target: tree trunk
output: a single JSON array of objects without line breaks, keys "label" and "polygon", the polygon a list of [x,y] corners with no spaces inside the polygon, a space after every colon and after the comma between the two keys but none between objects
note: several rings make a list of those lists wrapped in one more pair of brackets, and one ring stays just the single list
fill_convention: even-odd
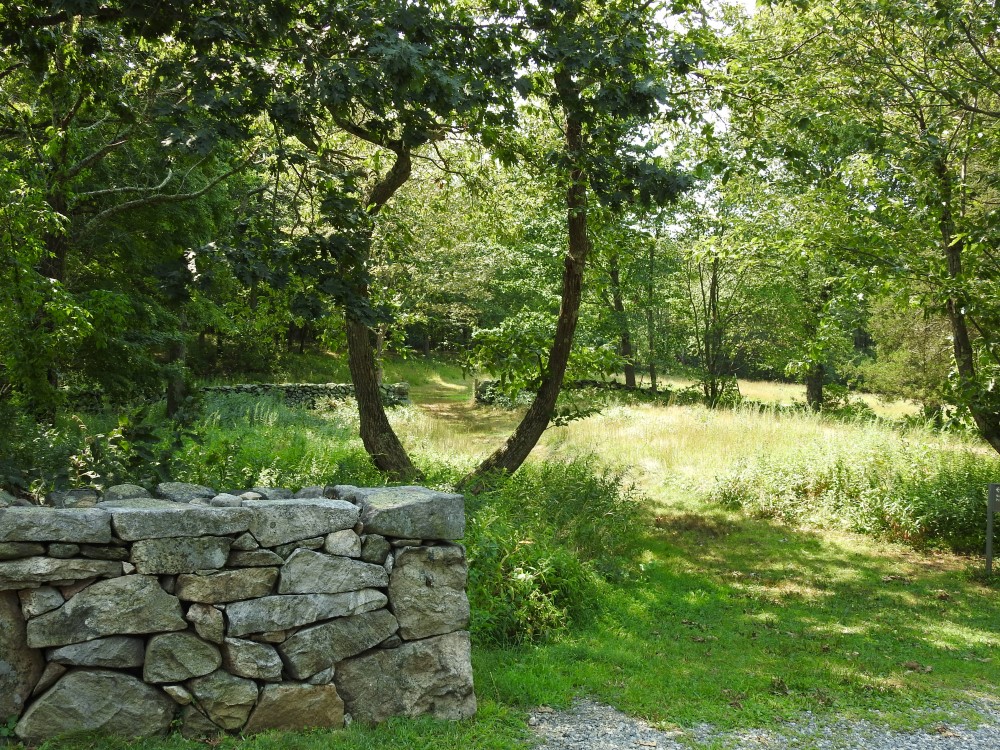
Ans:
[{"label": "tree trunk", "polygon": [[166,393],[166,416],[171,419],[177,415],[188,395],[187,383],[184,371],[186,356],[186,343],[184,332],[186,325],[186,315],[182,312],[179,317],[180,327],[177,337],[169,344],[168,357]]},{"label": "tree trunk", "polygon": [[[965,312],[966,300],[954,291],[947,301],[947,313],[952,333],[953,349],[961,394],[982,436],[996,451],[1000,454],[1000,415],[982,406],[979,398],[975,357]],[[962,274],[962,254],[964,247],[963,238],[955,235],[955,223],[952,205],[953,183],[949,167],[943,159],[939,159],[936,166],[942,194],[942,211],[939,221],[939,228],[949,279],[958,280]]]},{"label": "tree trunk", "polygon": [[636,370],[630,332],[622,293],[617,255],[613,253],[609,260],[609,274],[612,306],[619,329],[620,341],[619,352],[624,361],[625,386],[631,388],[636,388]]},{"label": "tree trunk", "polygon": [[648,367],[650,378],[650,388],[653,393],[657,393],[657,372],[655,362],[655,327],[653,270],[655,255],[654,245],[650,243],[649,248],[648,261],[649,259],[647,286],[646,315],[648,346]]},{"label": "tree trunk", "polygon": [[376,373],[371,329],[349,312],[346,320],[349,365],[360,417],[360,433],[364,446],[378,469],[389,474],[392,479],[402,481],[421,478],[420,472],[413,465],[387,418],[383,405]]},{"label": "tree trunk", "polygon": [[[568,154],[575,165],[570,172],[570,182],[566,193],[568,246],[564,264],[560,308],[554,337],[539,390],[529,409],[505,444],[480,464],[474,472],[463,479],[459,486],[481,489],[484,479],[495,473],[513,473],[521,466],[535,446],[552,418],[565,374],[576,328],[582,296],[584,270],[590,246],[587,230],[587,177],[581,165],[584,152],[583,131],[576,107],[568,106],[565,139]],[[567,73],[556,74],[556,87],[564,104],[577,99],[576,85]]]},{"label": "tree trunk", "polygon": [[[382,401],[380,388],[381,380],[380,369],[377,365],[372,331],[357,316],[355,311],[345,310],[347,333],[349,367],[358,405],[361,437],[366,450],[377,467],[396,481],[421,480],[423,475],[413,464],[388,420]],[[386,176],[374,186],[366,202],[368,213],[374,218],[396,191],[404,184],[411,174],[412,164],[408,147],[402,143],[396,143],[392,147],[397,159]],[[356,292],[364,304],[371,300],[367,284],[363,284]],[[368,257],[360,259],[360,263],[367,264]]]},{"label": "tree trunk", "polygon": [[823,404],[823,391],[825,376],[825,367],[822,363],[814,362],[810,366],[806,374],[805,382],[806,386],[806,399],[808,407],[814,411],[820,411]]}]

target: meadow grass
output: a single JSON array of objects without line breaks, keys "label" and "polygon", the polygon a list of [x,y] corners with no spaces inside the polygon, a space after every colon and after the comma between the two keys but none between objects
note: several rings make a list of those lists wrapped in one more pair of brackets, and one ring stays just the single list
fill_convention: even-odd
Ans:
[{"label": "meadow grass", "polygon": [[[374,729],[352,727],[343,732],[274,734],[246,740],[222,740],[222,747],[280,748],[324,746],[339,748],[460,746],[474,750],[526,747],[525,709],[538,705],[565,706],[576,696],[590,696],[665,727],[685,729],[706,721],[726,730],[771,725],[802,715],[864,717],[905,729],[927,727],[957,712],[976,720],[966,701],[995,698],[1000,676],[1000,599],[996,586],[974,574],[975,559],[940,551],[922,551],[838,528],[754,517],[711,501],[712,488],[742,463],[765,460],[780,463],[805,453],[846,452],[859,446],[916,444],[933,453],[992,456],[973,440],[875,423],[833,421],[811,413],[738,408],[712,411],[700,406],[638,405],[611,405],[598,414],[547,431],[530,462],[541,467],[546,460],[586,460],[609,467],[625,467],[644,495],[636,563],[622,578],[597,580],[584,613],[547,637],[509,647],[478,641],[472,654],[481,714],[469,722],[395,721]],[[225,478],[241,487],[259,465],[275,483],[304,484],[366,477],[353,405],[330,405],[316,413],[287,408],[276,402],[257,404],[221,400],[209,412],[210,470],[187,477],[217,484]],[[390,417],[406,445],[430,472],[429,483],[444,487],[499,445],[520,417],[520,412],[478,407],[471,400],[472,382],[457,369],[410,363],[415,405],[391,410]],[[157,750],[194,746],[175,738],[126,745]],[[588,496],[568,499],[587,513]],[[534,514],[551,512],[524,497]],[[118,747],[102,742],[87,747]]]}]

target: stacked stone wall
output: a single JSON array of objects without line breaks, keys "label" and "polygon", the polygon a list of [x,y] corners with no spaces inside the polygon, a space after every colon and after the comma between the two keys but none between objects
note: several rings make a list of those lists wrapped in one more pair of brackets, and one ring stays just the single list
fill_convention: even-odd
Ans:
[{"label": "stacked stone wall", "polygon": [[471,672],[465,551],[456,541],[465,533],[463,497],[419,488],[307,487],[295,493],[273,487],[222,493],[197,485],[166,483],[152,493],[132,484],[112,487],[102,496],[86,490],[50,498],[56,507],[0,507],[0,722],[16,716],[16,735],[31,745],[69,732],[94,731],[135,736],[163,734],[175,728],[191,739],[220,733],[341,726],[352,720],[375,724],[392,716],[470,717],[476,708]]},{"label": "stacked stone wall", "polygon": [[[286,404],[311,408],[315,408],[318,402],[324,399],[341,400],[354,399],[354,388],[352,384],[339,384],[335,383],[319,384],[306,383],[292,384],[243,384],[220,386],[206,386],[201,388],[202,392],[232,394],[247,394],[259,396],[273,394],[282,394]],[[383,403],[388,406],[397,406],[409,403],[409,387],[407,383],[396,383],[379,385]]]}]

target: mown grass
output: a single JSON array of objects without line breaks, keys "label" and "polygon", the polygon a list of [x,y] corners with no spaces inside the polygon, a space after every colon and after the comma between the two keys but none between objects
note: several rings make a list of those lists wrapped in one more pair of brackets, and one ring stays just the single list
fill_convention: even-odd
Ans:
[{"label": "mown grass", "polygon": [[[808,413],[632,405],[607,407],[602,413],[547,432],[531,461],[541,468],[546,460],[587,460],[592,466],[627,467],[647,498],[633,535],[638,548],[635,564],[618,577],[592,577],[565,628],[511,646],[480,635],[473,652],[480,715],[467,723],[391,722],[375,729],[353,727],[343,732],[296,733],[222,742],[225,747],[436,747],[444,744],[475,749],[524,747],[527,740],[523,709],[538,705],[565,706],[577,695],[590,696],[661,725],[685,729],[704,722],[728,729],[773,725],[811,710],[815,716],[857,716],[910,729],[931,725],[971,698],[994,698],[1000,679],[1000,598],[996,587],[971,574],[977,560],[939,551],[922,551],[833,527],[817,528],[806,518],[756,518],[709,500],[720,479],[750,461],[784,462],[798,455],[909,441],[939,455],[963,454],[994,460],[973,441],[916,430],[901,432],[883,424],[834,422]],[[190,479],[238,487],[264,479],[291,485],[331,481],[379,481],[362,453],[351,406],[336,406],[312,414],[271,403],[254,405],[236,400],[217,403],[209,412],[208,442],[192,448]],[[499,444],[520,413],[475,407],[460,370],[434,367],[411,379],[416,406],[393,410],[391,418],[409,448],[430,473],[430,483],[445,487]],[[525,526],[532,534],[513,536],[513,549],[567,547],[557,533],[570,506],[587,513],[589,488],[572,497],[541,498],[527,485],[497,506],[470,504],[473,513],[497,512],[545,516]],[[173,749],[190,745],[175,738],[126,746]],[[542,553],[518,559],[518,565],[545,569],[549,559]],[[473,616],[482,618],[486,606],[481,599]],[[100,741],[87,747],[119,747]]]}]

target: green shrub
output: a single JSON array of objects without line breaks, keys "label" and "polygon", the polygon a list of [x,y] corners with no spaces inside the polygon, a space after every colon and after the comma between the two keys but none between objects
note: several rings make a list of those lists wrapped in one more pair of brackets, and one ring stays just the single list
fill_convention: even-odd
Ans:
[{"label": "green shrub", "polygon": [[479,642],[506,644],[542,640],[593,611],[602,582],[628,573],[638,547],[643,509],[638,492],[617,473],[596,469],[593,461],[582,459],[567,463],[551,462],[527,465],[490,492],[468,499],[469,521],[466,537],[470,563],[469,591],[473,612],[472,633]]},{"label": "green shrub", "polygon": [[983,547],[988,483],[1000,480],[1000,458],[963,446],[934,446],[900,439],[864,439],[853,443],[827,443],[804,446],[796,453],[774,458],[745,461],[717,480],[709,495],[724,505],[744,508],[755,515],[814,525],[829,525],[921,546],[946,546],[958,551],[977,551]]}]

